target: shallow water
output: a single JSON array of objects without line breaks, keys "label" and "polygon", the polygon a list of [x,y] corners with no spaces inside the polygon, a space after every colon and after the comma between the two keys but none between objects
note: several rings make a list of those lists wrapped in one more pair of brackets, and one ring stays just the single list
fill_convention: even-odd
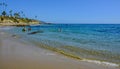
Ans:
[{"label": "shallow water", "polygon": [[[13,34],[15,34],[21,36],[23,40],[28,40],[40,46],[39,44],[42,43],[46,45],[41,47],[43,47],[57,52],[58,52],[68,56],[72,56],[71,57],[75,56],[75,58],[79,58],[77,57],[88,59],[104,61],[109,62],[116,63],[120,64],[120,24],[50,24],[52,25],[47,25],[33,26],[29,26],[32,30],[30,31],[22,32],[22,27],[17,27],[13,29],[14,28],[7,30],[7,31]],[[39,31],[40,30],[44,32],[34,34],[32,35],[28,35],[28,33],[35,31]]]}]

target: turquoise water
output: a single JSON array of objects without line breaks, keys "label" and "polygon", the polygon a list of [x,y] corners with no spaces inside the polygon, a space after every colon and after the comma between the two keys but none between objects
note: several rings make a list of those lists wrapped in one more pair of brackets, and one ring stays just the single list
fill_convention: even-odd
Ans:
[{"label": "turquoise water", "polygon": [[[82,58],[94,60],[97,60],[109,62],[120,64],[120,24],[49,24],[51,25],[46,25],[32,26],[28,26],[26,27],[31,27],[32,30],[30,31],[22,32],[22,27],[18,27],[11,29],[8,30],[9,32],[20,36],[24,39],[29,40],[34,43],[38,45],[41,43],[44,44],[48,48],[49,45],[50,50],[56,49],[55,52],[56,50],[63,51],[65,53]],[[28,33],[35,31],[39,31],[39,30],[44,32],[29,35]]]}]

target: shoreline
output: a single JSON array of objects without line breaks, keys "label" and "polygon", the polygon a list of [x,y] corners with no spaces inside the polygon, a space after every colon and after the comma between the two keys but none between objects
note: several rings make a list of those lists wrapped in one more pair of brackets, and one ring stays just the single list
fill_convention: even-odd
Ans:
[{"label": "shoreline", "polygon": [[4,32],[0,32],[0,57],[1,55],[0,60],[0,68],[3,69],[15,69],[13,68],[22,69],[34,69],[34,68],[38,69],[42,68],[43,69],[57,69],[55,68],[60,69],[91,69],[89,68],[94,69],[119,69],[119,68],[112,66],[103,65],[89,62],[82,61],[76,60],[72,58],[69,58],[54,52],[43,49],[34,45],[34,44],[32,45],[28,43],[24,43],[19,41],[19,38],[13,37],[12,38],[12,34],[7,34],[3,31]]},{"label": "shoreline", "polygon": [[34,23],[0,23],[0,26],[22,26],[35,25],[40,25],[40,23],[36,23],[32,22]]},{"label": "shoreline", "polygon": [[[115,63],[101,60],[91,59],[82,58],[79,56],[65,52],[64,51],[53,47],[49,47],[49,45],[45,45],[42,43],[36,43],[34,40],[28,39],[29,42],[34,44],[34,45],[38,46],[43,49],[48,50],[49,50],[58,54],[62,56],[64,56],[68,58],[71,58],[75,60],[88,62],[102,65],[111,66],[115,67],[119,67],[119,63]],[[25,38],[24,40],[26,40]]]}]

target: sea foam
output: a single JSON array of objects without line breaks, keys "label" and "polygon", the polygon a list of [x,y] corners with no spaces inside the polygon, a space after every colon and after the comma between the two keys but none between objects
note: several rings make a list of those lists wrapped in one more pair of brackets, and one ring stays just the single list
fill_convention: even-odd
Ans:
[{"label": "sea foam", "polygon": [[119,67],[119,64],[108,62],[102,61],[92,60],[86,59],[81,60],[84,61],[93,63],[100,64],[104,65],[109,66]]}]

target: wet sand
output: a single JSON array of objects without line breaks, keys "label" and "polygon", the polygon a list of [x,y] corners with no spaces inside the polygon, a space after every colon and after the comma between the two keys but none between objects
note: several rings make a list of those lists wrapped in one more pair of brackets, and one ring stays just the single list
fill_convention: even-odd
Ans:
[{"label": "wet sand", "polygon": [[12,37],[12,36],[7,34],[3,32],[0,32],[0,69],[120,69],[113,66],[102,65],[94,63],[82,61],[66,57],[57,53],[43,49],[42,49],[37,46],[30,44],[31,43],[22,42],[17,38],[19,37]]}]

